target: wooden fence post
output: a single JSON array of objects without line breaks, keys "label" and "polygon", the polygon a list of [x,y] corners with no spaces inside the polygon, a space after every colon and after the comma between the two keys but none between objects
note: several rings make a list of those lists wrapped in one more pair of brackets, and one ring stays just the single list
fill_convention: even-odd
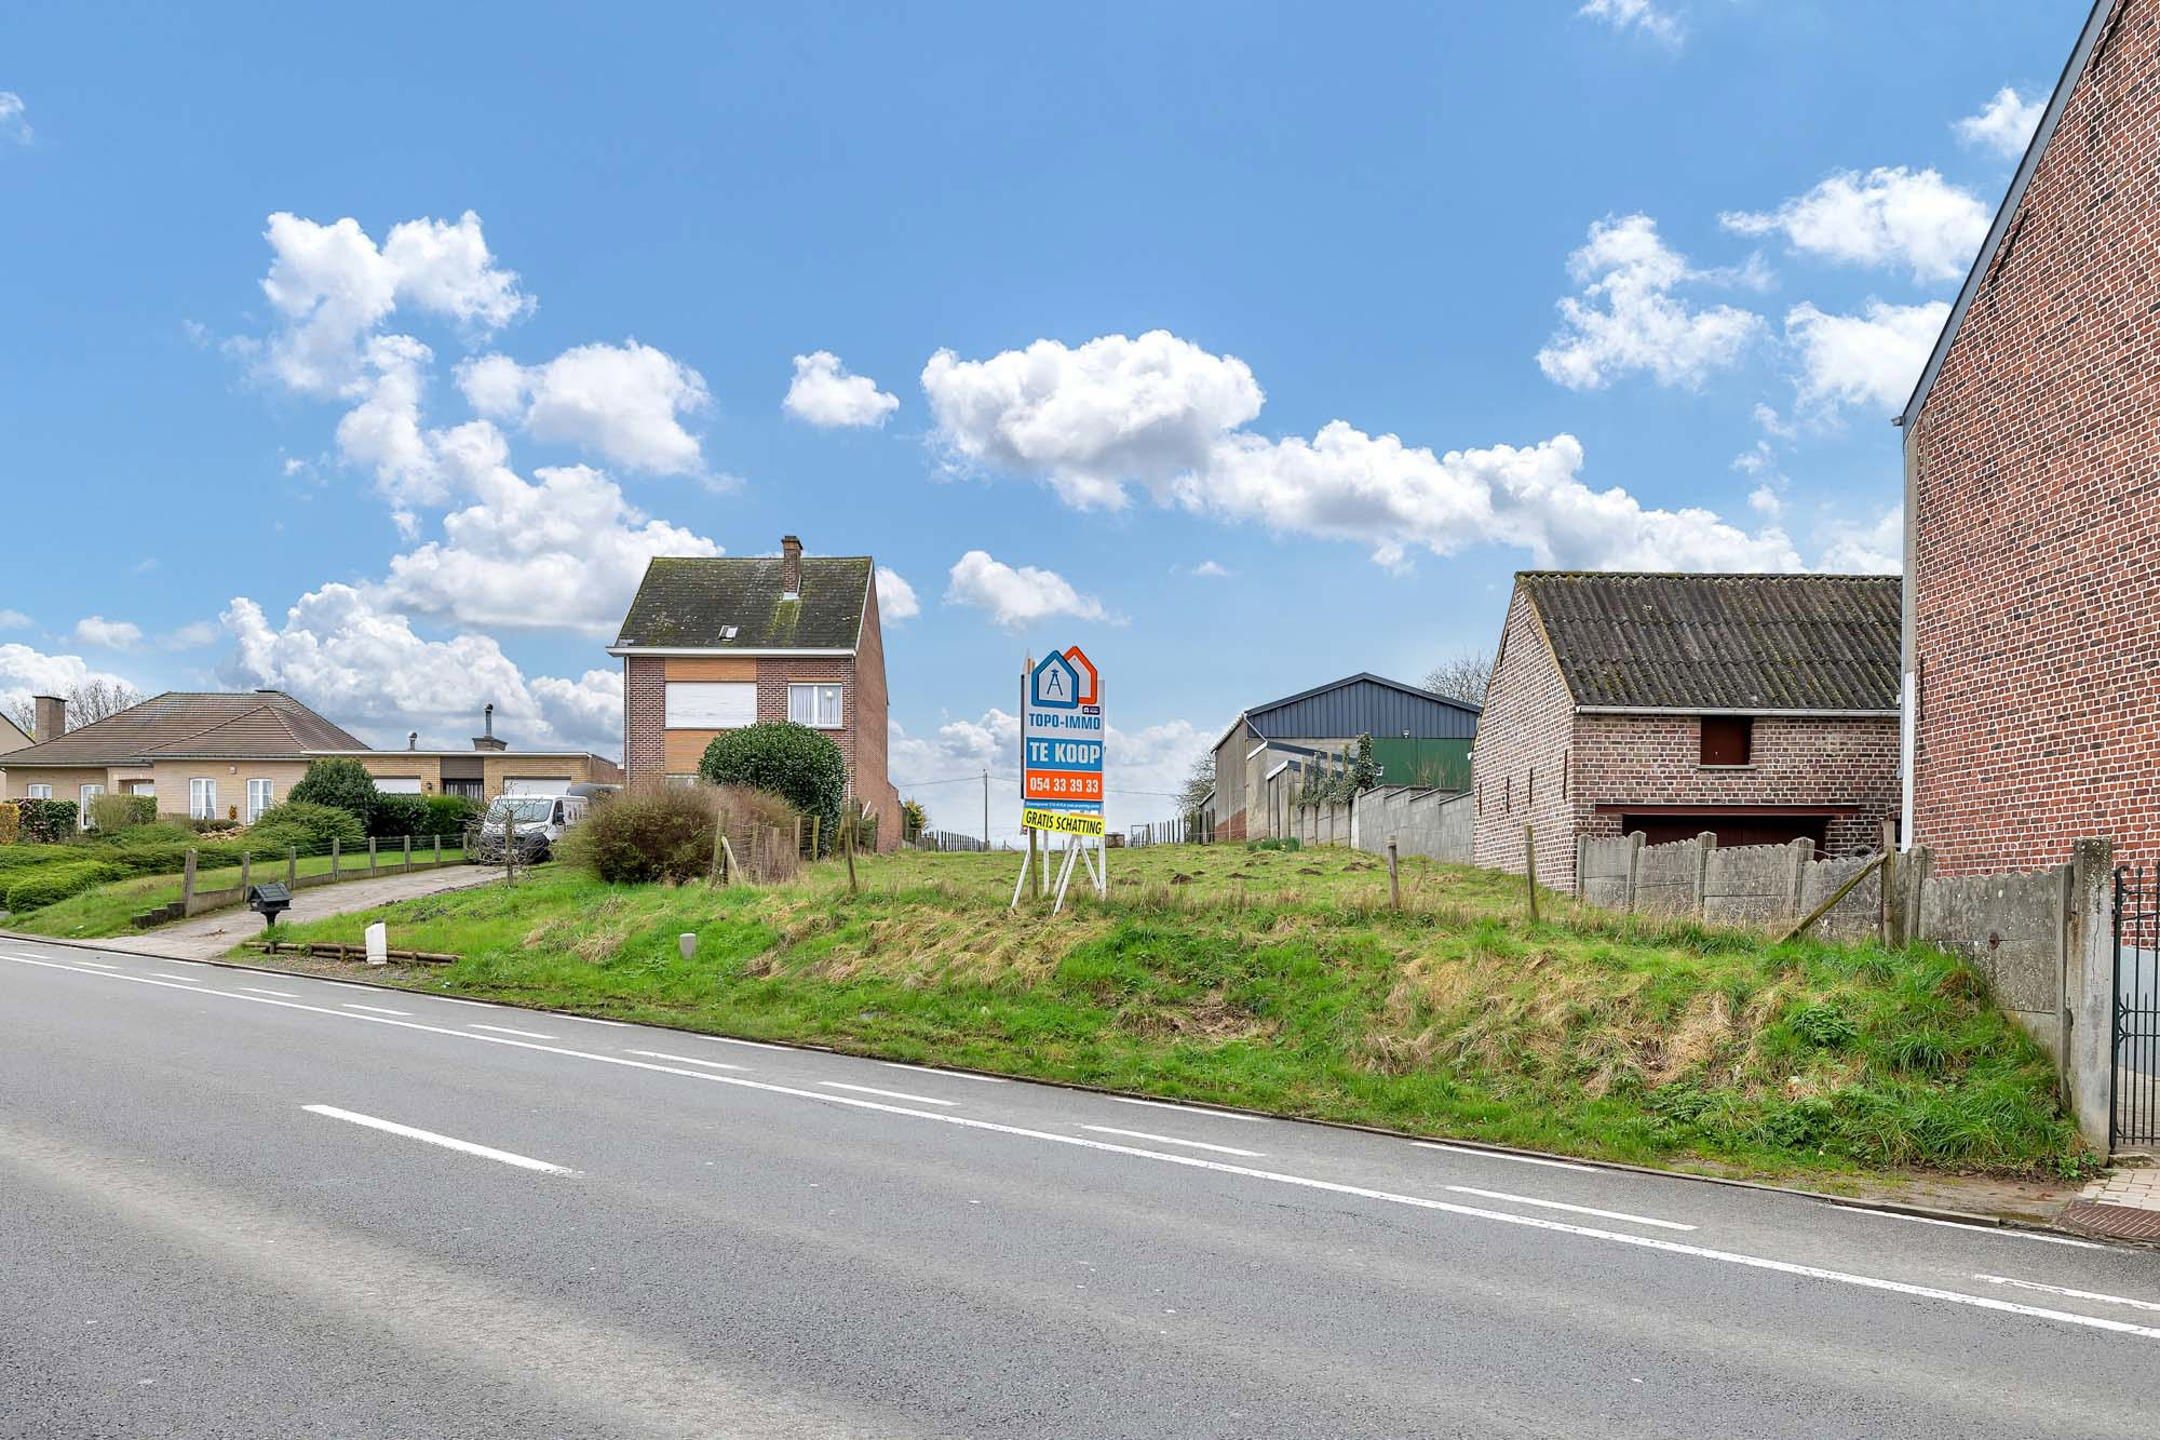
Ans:
[{"label": "wooden fence post", "polygon": [[1793,856],[1787,888],[1787,895],[1783,915],[1796,918],[1801,912],[1800,908],[1805,891],[1805,880],[1808,865],[1812,862],[1814,845],[1812,841],[1803,835],[1788,844]]},{"label": "wooden fence post", "polygon": [[1386,847],[1387,866],[1390,891],[1390,904],[1392,909],[1399,911],[1402,907],[1398,867],[1398,843],[1396,835],[1390,835]]},{"label": "wooden fence post", "polygon": [[244,902],[251,885],[252,861],[252,852],[243,849],[240,868],[240,883],[239,888]]},{"label": "wooden fence post", "polygon": [[341,839],[334,836],[331,842],[330,861],[330,876],[332,883],[336,883],[340,876],[341,870]]},{"label": "wooden fence post", "polygon": [[371,879],[376,876],[378,865],[378,843],[375,837],[370,836],[368,840],[368,872]]},{"label": "wooden fence post", "polygon": [[1880,834],[1883,862],[1879,886],[1880,940],[1885,948],[1893,949],[1903,945],[1902,924],[1896,888],[1898,873],[1895,821],[1885,817],[1881,823]]},{"label": "wooden fence post", "polygon": [[1526,823],[1524,835],[1529,918],[1533,924],[1539,920],[1539,910],[1534,827]]},{"label": "wooden fence post", "polygon": [[1574,877],[1572,893],[1579,901],[1585,897],[1584,884],[1589,842],[1587,833],[1578,832],[1576,836]]},{"label": "wooden fence post", "polygon": [[184,860],[182,908],[184,915],[192,915],[194,911],[194,900],[198,862],[198,851],[192,847],[187,850]]},{"label": "wooden fence post", "polygon": [[1628,836],[1630,844],[1626,885],[1625,909],[1628,914],[1636,913],[1638,901],[1638,888],[1642,854],[1646,837],[1642,831],[1635,831]]},{"label": "wooden fence post", "polygon": [[403,872],[410,874],[412,867],[412,836],[408,833],[403,839]]},{"label": "wooden fence post", "polygon": [[1693,902],[1695,918],[1707,921],[1707,873],[1711,854],[1717,847],[1717,838],[1714,832],[1701,832],[1697,838],[1697,852]]},{"label": "wooden fence post", "polygon": [[288,846],[287,855],[287,887],[289,892],[297,890],[297,846]]}]

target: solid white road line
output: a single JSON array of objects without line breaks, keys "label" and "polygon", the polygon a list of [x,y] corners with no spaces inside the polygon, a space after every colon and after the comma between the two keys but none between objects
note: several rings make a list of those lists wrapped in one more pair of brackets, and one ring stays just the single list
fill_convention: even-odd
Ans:
[{"label": "solid white road line", "polygon": [[747,1067],[729,1063],[664,1053],[638,1050],[629,1052],[631,1054],[681,1063],[686,1063],[723,1070],[741,1070]]},{"label": "solid white road line", "polygon": [[790,1053],[802,1053],[793,1047],[741,1039],[734,1037],[715,1035],[707,1035],[700,1038],[740,1046]]},{"label": "solid white road line", "polygon": [[1250,1115],[1123,1096],[1104,1097],[1119,1103],[1162,1109],[1209,1118],[1229,1120],[1250,1123],[1267,1123],[1268,1117]]},{"label": "solid white road line", "polygon": [[1914,1223],[1936,1226],[2000,1238],[2018,1239],[2078,1248],[2099,1249],[2109,1248],[2096,1242],[2009,1228],[1995,1227],[1857,1206],[1839,1207],[1856,1213]]},{"label": "solid white road line", "polygon": [[2053,1294],[2065,1297],[2122,1305],[2153,1312],[2160,1312],[2160,1303],[2071,1288],[2062,1287],[1982,1273],[1978,1273],[1974,1278],[1988,1283]]},{"label": "solid white road line", "polygon": [[200,984],[200,980],[194,977],[169,974],[164,972],[149,972],[153,977],[190,984]]},{"label": "solid white road line", "polygon": [[573,1176],[578,1172],[566,1167],[382,1119],[322,1104],[312,1104],[301,1107],[308,1112],[525,1169],[545,1173]]},{"label": "solid white road line", "polygon": [[489,1031],[532,1039],[551,1040],[558,1038],[551,1035],[503,1026],[499,1026],[474,1022],[468,1027],[476,1030]]},{"label": "solid white road line", "polygon": [[1627,1213],[1465,1186],[1450,1185],[1444,1188],[1451,1192],[1478,1196],[1483,1198],[1516,1203],[1678,1231],[1694,1231],[1698,1226]]},{"label": "solid white road line", "polygon": [[819,1083],[832,1088],[918,1103],[927,1103],[942,1106],[954,1106],[960,1103],[954,1100],[923,1096],[842,1082],[820,1081]]},{"label": "solid white road line", "polygon": [[972,1081],[980,1083],[1009,1083],[1004,1077],[967,1073],[899,1062],[878,1062],[889,1068],[899,1068],[948,1078]]},{"label": "solid white road line", "polygon": [[408,1016],[413,1013],[389,1008],[361,1004],[353,1002],[344,1002],[344,1006],[348,1009],[390,1016]]},{"label": "solid white road line", "polygon": [[299,998],[295,992],[287,992],[264,988],[242,986],[237,988],[248,993],[286,998]]},{"label": "solid white road line", "polygon": [[563,1015],[559,1018],[595,1025],[613,1028],[630,1028],[627,1022],[622,1022],[585,1016],[569,1015]]},{"label": "solid white road line", "polygon": [[1159,1143],[1165,1143],[1218,1153],[1250,1158],[1264,1158],[1265,1153],[1221,1145],[1182,1139],[1156,1134],[1096,1125],[1083,1125],[1083,1129],[1093,1132],[1116,1135]]},{"label": "solid white road line", "polygon": [[93,960],[83,959],[74,962],[80,964],[87,965],[106,970],[118,970],[123,967]]},{"label": "solid white road line", "polygon": [[1479,1149],[1436,1142],[1414,1141],[1414,1145],[1418,1147],[1479,1158],[1504,1160],[1587,1173],[1599,1173],[1596,1167],[1540,1157]]},{"label": "solid white road line", "polygon": [[[1219,1161],[943,1113],[929,1112],[743,1077],[670,1067],[638,1059],[473,1033],[410,1020],[384,1019],[297,1002],[247,996],[228,991],[187,992],[438,1035],[473,1042],[535,1051],[596,1063],[646,1070],[717,1084],[1195,1169],[1324,1193],[1337,1194],[1804,1278],[2160,1341],[2160,1328],[2067,1311],[1740,1253],[1717,1250],[1653,1236],[1608,1231],[1561,1221],[1368,1188]],[[137,975],[80,969],[59,962],[12,957],[16,963],[158,987],[164,982]]]}]

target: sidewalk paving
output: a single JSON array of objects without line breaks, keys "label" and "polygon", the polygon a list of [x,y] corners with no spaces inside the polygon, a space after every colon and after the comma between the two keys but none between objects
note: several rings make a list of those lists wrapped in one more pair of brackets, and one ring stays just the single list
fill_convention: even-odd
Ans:
[{"label": "sidewalk paving", "polygon": [[[495,867],[463,866],[302,888],[293,895],[293,906],[282,919],[286,922],[308,921],[365,910],[389,903],[501,880],[502,871]],[[146,933],[96,940],[100,948],[172,959],[208,960],[222,957],[236,945],[264,934],[263,918],[242,906],[182,921]]]}]

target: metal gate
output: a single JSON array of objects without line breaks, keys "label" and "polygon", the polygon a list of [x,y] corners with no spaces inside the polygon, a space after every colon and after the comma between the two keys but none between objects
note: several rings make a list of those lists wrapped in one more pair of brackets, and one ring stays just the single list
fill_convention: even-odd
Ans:
[{"label": "metal gate", "polygon": [[2110,1149],[2131,1148],[2160,1144],[2160,866],[2137,865],[2116,870],[2113,976]]}]

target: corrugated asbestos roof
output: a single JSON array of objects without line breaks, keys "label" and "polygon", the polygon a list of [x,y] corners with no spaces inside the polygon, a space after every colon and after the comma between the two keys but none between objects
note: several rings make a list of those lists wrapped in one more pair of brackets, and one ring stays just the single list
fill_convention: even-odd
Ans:
[{"label": "corrugated asbestos roof", "polygon": [[[156,755],[208,755],[223,758],[290,758],[316,750],[367,750],[363,742],[281,691],[163,693],[106,719],[70,731],[50,741],[5,754],[4,767],[43,766],[101,766],[141,763]],[[196,741],[221,748],[195,749]]]},{"label": "corrugated asbestos roof", "polygon": [[1895,576],[1625,574],[1527,571],[1516,578],[1536,609],[1577,705],[1637,708],[1894,712],[1898,709],[1901,581]]},{"label": "corrugated asbestos roof", "polygon": [[802,556],[801,588],[798,600],[785,600],[780,557],[662,557],[652,560],[621,628],[616,647],[714,649],[794,649],[853,650],[857,644],[872,577],[871,557]]}]

